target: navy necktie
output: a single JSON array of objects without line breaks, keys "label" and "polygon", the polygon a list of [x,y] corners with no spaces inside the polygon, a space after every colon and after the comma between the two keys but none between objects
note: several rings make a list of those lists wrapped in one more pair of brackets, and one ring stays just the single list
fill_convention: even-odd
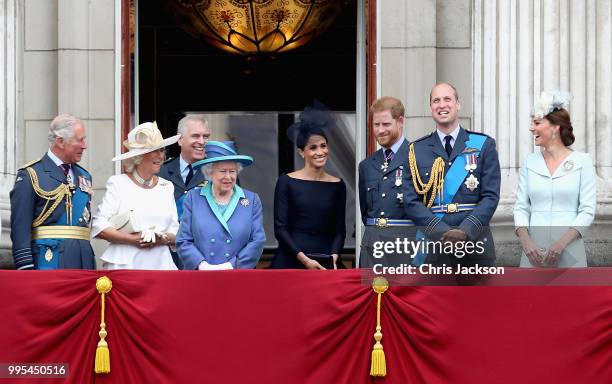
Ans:
[{"label": "navy necktie", "polygon": [[394,152],[389,148],[384,151],[385,160],[388,162],[391,162],[393,158]]},{"label": "navy necktie", "polygon": [[193,171],[192,165],[190,164],[188,165],[189,171],[186,177],[185,182],[185,186],[189,186],[188,185],[192,178],[194,174]]},{"label": "navy necktie", "polygon": [[448,156],[450,157],[452,150],[451,142],[452,136],[448,135],[444,138],[445,142],[445,150]]},{"label": "navy necktie", "polygon": [[66,177],[67,177],[70,171],[70,164],[67,164],[63,163],[65,164],[60,164],[59,166],[62,171]]}]

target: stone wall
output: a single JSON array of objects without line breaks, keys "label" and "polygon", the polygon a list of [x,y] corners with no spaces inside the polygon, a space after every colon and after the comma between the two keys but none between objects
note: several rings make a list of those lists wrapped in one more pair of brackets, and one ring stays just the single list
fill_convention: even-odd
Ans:
[{"label": "stone wall", "polygon": [[0,209],[3,227],[0,262],[13,263],[10,257],[8,193],[12,187],[14,176],[19,165],[42,156],[48,150],[47,132],[50,121],[59,113],[71,113],[81,118],[87,126],[88,148],[81,163],[94,177],[95,201],[101,199],[105,186],[105,180],[114,173],[114,165],[110,160],[114,152],[115,112],[114,78],[115,0],[5,0],[1,2],[7,17],[1,19],[10,21],[12,27],[0,37],[0,41],[4,40],[12,50],[12,55],[4,60],[16,63],[16,69],[2,71],[9,80],[5,86],[10,92],[14,86],[16,103],[7,104],[5,111],[11,118],[11,124],[6,125],[4,134],[0,136],[9,146],[1,172]]}]

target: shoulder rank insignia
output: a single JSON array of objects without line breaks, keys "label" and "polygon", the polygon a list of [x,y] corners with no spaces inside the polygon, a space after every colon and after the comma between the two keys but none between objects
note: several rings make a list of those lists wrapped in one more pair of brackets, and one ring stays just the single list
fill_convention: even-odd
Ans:
[{"label": "shoulder rank insignia", "polygon": [[207,186],[208,184],[208,180],[206,180],[204,181],[196,186],[196,187],[200,187],[203,188]]},{"label": "shoulder rank insignia", "polygon": [[34,160],[29,162],[25,164],[18,168],[20,169],[24,169],[29,167],[37,163],[43,159],[41,158]]}]

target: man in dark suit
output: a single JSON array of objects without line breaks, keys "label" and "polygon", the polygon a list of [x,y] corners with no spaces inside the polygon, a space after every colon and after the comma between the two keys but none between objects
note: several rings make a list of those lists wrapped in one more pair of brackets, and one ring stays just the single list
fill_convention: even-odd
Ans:
[{"label": "man in dark suit", "polygon": [[417,225],[421,227],[430,240],[438,240],[462,246],[468,241],[475,242],[482,241],[482,248],[471,252],[428,252],[427,263],[453,265],[493,265],[495,258],[493,240],[488,226],[499,202],[500,186],[500,167],[494,139],[484,134],[467,131],[459,125],[460,102],[456,89],[448,83],[439,83],[433,87],[430,96],[430,105],[432,116],[436,124],[436,131],[412,143],[409,149],[409,164],[411,172],[411,183],[407,183],[405,191],[406,203],[405,208]]},{"label": "man in dark suit", "polygon": [[90,201],[93,192],[91,175],[78,164],[87,146],[85,124],[75,116],[64,114],[56,117],[51,123],[48,135],[50,149],[42,158],[25,165],[19,169],[13,189],[10,193],[11,207],[11,237],[14,262],[16,269],[95,269],[95,258],[90,242],[89,224],[91,217]]},{"label": "man in dark suit", "polygon": [[381,148],[359,163],[359,198],[362,221],[366,228],[362,243],[362,253],[360,259],[360,267],[369,267],[374,261],[371,257],[370,248],[374,240],[380,237],[382,231],[389,232],[387,227],[398,227],[413,226],[404,207],[403,186],[410,181],[407,159],[408,155],[408,141],[403,137],[404,116],[405,110],[401,101],[393,97],[383,97],[374,101],[371,107],[373,133]]},{"label": "man in dark suit", "polygon": [[[179,120],[177,132],[180,136],[178,143],[181,149],[179,156],[164,163],[158,175],[163,178],[172,182],[174,186],[174,194],[179,221],[180,223],[182,216],[182,208],[184,199],[189,190],[197,186],[205,181],[204,176],[199,169],[193,169],[192,164],[197,161],[204,159],[205,155],[204,147],[209,139],[211,133],[207,121],[203,115],[188,115]],[[182,270],[182,263],[179,257],[173,251],[173,259],[178,268]]]}]

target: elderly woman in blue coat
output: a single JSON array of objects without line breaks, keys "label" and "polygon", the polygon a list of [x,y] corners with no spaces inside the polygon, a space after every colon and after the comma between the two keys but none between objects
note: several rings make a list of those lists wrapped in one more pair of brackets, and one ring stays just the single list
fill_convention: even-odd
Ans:
[{"label": "elderly woman in blue coat", "polygon": [[247,269],[255,267],[261,255],[265,242],[262,217],[262,206],[258,195],[236,185],[238,175],[244,166],[252,164],[253,160],[250,156],[238,155],[233,142],[209,141],[206,146],[206,158],[193,164],[194,167],[201,166],[207,181],[203,186],[192,189],[186,197],[183,206],[183,216],[176,239],[177,249],[186,269],[194,270]]}]

